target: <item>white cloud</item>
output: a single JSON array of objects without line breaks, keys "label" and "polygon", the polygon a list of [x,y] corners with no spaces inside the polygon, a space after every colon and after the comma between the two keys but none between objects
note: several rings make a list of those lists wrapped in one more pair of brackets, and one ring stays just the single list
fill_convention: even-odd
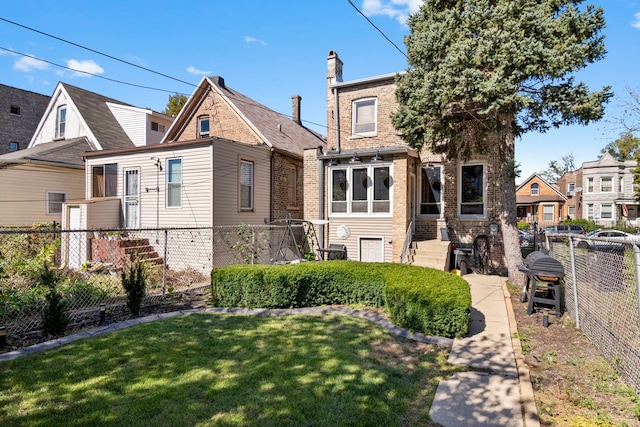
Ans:
[{"label": "white cloud", "polygon": [[96,75],[104,73],[104,69],[92,60],[88,60],[80,61],[73,59],[67,61],[67,67],[74,71],[75,71],[74,75],[80,77],[90,77],[90,74]]},{"label": "white cloud", "polygon": [[383,15],[396,20],[403,25],[406,25],[406,21],[409,15],[418,11],[420,6],[424,2],[421,0],[363,0],[362,11],[367,17]]},{"label": "white cloud", "polygon": [[198,75],[202,75],[207,76],[205,75],[210,75],[213,73],[210,71],[203,71],[196,68],[192,66],[187,67],[187,71],[191,74]]},{"label": "white cloud", "polygon": [[267,44],[266,42],[260,39],[258,39],[254,37],[249,36],[245,36],[244,39],[245,43],[250,44],[259,44],[263,46],[266,46]]},{"label": "white cloud", "polygon": [[632,27],[639,29],[640,29],[640,12],[635,14],[634,15],[635,21],[634,21],[631,23]]},{"label": "white cloud", "polygon": [[25,72],[30,72],[34,70],[44,70],[48,68],[48,64],[42,61],[37,59],[34,55],[28,55],[22,57],[14,63],[14,69]]}]

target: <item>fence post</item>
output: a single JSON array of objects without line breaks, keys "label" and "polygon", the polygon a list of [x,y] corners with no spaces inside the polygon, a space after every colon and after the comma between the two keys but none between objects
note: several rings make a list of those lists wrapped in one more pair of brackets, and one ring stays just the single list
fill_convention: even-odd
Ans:
[{"label": "fence post", "polygon": [[640,249],[638,245],[634,243],[633,247],[634,253],[636,276],[637,298],[638,308],[639,328],[640,326]]},{"label": "fence post", "polygon": [[569,244],[570,260],[573,290],[574,296],[574,304],[575,314],[576,328],[580,329],[579,303],[577,281],[576,275],[575,256],[575,250],[573,242],[574,237],[569,235]]},{"label": "fence post", "polygon": [[254,224],[251,228],[251,264],[255,264],[256,252],[256,239],[255,235],[256,231],[256,227]]},{"label": "fence post", "polygon": [[164,228],[164,254],[162,266],[162,296],[163,300],[165,298],[166,288],[166,279],[167,257],[168,235],[168,229]]}]

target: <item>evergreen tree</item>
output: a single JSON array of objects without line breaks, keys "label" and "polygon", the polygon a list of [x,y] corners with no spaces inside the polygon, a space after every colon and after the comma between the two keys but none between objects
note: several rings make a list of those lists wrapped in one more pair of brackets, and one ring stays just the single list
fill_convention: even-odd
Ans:
[{"label": "evergreen tree", "polygon": [[521,261],[515,215],[515,139],[528,131],[544,131],[565,124],[586,124],[602,118],[605,104],[612,95],[609,87],[593,92],[583,82],[576,82],[572,74],[606,55],[602,33],[605,23],[602,9],[590,6],[580,9],[581,0],[425,0],[419,11],[407,20],[411,31],[405,39],[409,63],[408,72],[397,77],[398,88],[396,92],[399,108],[393,116],[393,122],[407,143],[418,150],[425,148],[446,153],[450,159],[468,159],[477,154],[492,153],[503,166],[499,186],[499,214],[510,281],[521,284],[525,278],[516,268]]},{"label": "evergreen tree", "polygon": [[188,99],[185,95],[177,93],[173,95],[169,96],[166,108],[162,113],[166,115],[174,118],[178,115]]},{"label": "evergreen tree", "polygon": [[636,159],[640,153],[640,139],[634,135],[632,131],[623,132],[618,139],[609,143],[601,150],[600,154],[603,155],[608,152],[618,161],[622,161]]}]

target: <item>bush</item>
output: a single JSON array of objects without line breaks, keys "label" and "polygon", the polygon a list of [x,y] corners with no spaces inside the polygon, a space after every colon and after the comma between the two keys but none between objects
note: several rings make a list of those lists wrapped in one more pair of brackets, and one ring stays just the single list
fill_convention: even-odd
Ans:
[{"label": "bush", "polygon": [[126,305],[133,315],[138,315],[140,312],[141,305],[145,294],[146,282],[146,274],[144,262],[134,262],[130,267],[128,273],[124,272],[121,274],[122,284],[126,294]]},{"label": "bush", "polygon": [[400,326],[416,332],[447,337],[460,337],[466,335],[470,316],[471,298],[468,283],[461,278],[443,271],[407,265],[382,263],[365,263],[349,261],[332,261],[325,263],[304,263],[275,266],[263,265],[238,265],[214,269],[211,274],[213,304],[217,306],[259,308],[290,308],[342,304],[359,304],[386,309],[393,321]]},{"label": "bush", "polygon": [[47,335],[59,336],[63,334],[68,326],[69,320],[66,301],[57,287],[60,278],[58,274],[45,265],[41,275],[41,283],[48,288],[46,295],[46,302],[43,314],[44,332]]}]

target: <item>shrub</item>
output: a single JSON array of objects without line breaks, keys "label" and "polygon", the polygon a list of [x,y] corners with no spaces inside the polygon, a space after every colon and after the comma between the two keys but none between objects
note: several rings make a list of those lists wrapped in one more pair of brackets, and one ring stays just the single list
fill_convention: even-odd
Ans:
[{"label": "shrub", "polygon": [[144,262],[134,262],[129,268],[128,273],[124,272],[121,274],[122,284],[126,294],[126,305],[133,315],[138,315],[140,312],[141,305],[145,294],[146,280],[146,274]]},{"label": "shrub", "polygon": [[461,278],[443,271],[407,265],[382,263],[365,263],[349,261],[332,261],[324,263],[305,263],[274,266],[262,265],[238,265],[214,269],[211,274],[213,304],[218,306],[260,308],[288,308],[343,304],[359,304],[386,309],[394,323],[410,330],[427,334],[449,337],[460,337],[466,334],[470,317],[471,299],[468,283]]},{"label": "shrub", "polygon": [[43,314],[44,333],[48,335],[58,336],[63,334],[68,326],[69,320],[66,301],[57,287],[60,277],[54,270],[51,270],[46,263],[40,277],[41,283],[48,288],[46,295],[46,302]]}]

